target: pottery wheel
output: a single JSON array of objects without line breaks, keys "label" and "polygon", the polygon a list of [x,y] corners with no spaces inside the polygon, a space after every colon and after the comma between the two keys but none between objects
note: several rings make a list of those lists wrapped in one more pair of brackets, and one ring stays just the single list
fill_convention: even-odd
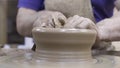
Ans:
[{"label": "pottery wheel", "polygon": [[[29,50],[17,50],[17,52],[15,52],[16,50],[13,52],[12,53],[14,54],[11,54],[11,57],[5,59],[4,57],[1,57],[1,59],[4,58],[4,59],[1,63],[0,61],[0,66],[3,68],[17,68],[15,67],[20,68],[27,68],[25,67],[30,68],[40,68],[38,67],[45,68],[74,68],[74,67],[78,68],[82,67],[80,68],[120,68],[120,57],[116,56],[104,55],[99,55],[94,57],[93,61],[89,63],[90,62],[85,61],[75,62],[48,62],[41,60],[40,61],[40,57],[36,55],[35,57],[34,55],[35,53]],[[10,54],[9,55],[10,57]]]}]

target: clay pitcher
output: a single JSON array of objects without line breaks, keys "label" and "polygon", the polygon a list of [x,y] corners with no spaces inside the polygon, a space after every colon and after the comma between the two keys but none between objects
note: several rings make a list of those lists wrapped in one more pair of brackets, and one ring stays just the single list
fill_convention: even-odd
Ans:
[{"label": "clay pitcher", "polygon": [[94,18],[92,9],[91,4],[91,0],[45,0],[45,8],[46,10],[57,11],[61,12],[67,16],[65,17],[69,17],[75,15],[83,16],[84,17],[89,18],[94,21]]}]

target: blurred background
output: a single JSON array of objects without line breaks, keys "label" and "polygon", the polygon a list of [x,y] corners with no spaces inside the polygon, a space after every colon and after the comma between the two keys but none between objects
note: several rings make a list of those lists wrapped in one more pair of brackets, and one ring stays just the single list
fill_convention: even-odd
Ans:
[{"label": "blurred background", "polygon": [[33,40],[30,38],[20,36],[17,32],[16,27],[16,22],[17,8],[18,10],[17,6],[18,0],[0,0],[0,45],[1,47],[10,48],[10,47],[14,48],[18,47],[19,48],[31,48],[33,44]]},{"label": "blurred background", "polygon": [[[0,0],[0,47],[11,48],[31,48],[33,46],[33,42],[32,38],[24,37],[21,36],[17,33],[16,28],[16,20],[17,10],[17,6],[18,0]],[[120,50],[120,45],[119,47],[120,43],[120,42],[113,42],[113,43],[116,47],[117,50]],[[115,13],[114,14],[118,13],[117,12],[116,8],[115,10]]]}]

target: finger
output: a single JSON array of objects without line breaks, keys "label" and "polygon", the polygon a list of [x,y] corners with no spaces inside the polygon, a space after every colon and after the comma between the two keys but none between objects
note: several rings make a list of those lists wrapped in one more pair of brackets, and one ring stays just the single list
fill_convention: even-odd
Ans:
[{"label": "finger", "polygon": [[83,29],[95,29],[96,30],[97,29],[96,26],[90,19],[86,18],[85,18],[83,22],[80,24],[76,25],[76,28]]},{"label": "finger", "polygon": [[62,24],[60,25],[63,26],[67,23],[66,22],[67,18],[63,15],[59,15],[58,18],[58,23]]},{"label": "finger", "polygon": [[63,27],[66,23],[67,18],[63,15],[59,15],[58,18],[59,23],[60,22]]},{"label": "finger", "polygon": [[97,27],[93,21],[87,18],[86,17],[86,22],[87,20],[89,24],[88,29],[92,29],[97,30]]},{"label": "finger", "polygon": [[82,29],[88,29],[89,23],[85,20],[80,23],[76,24],[75,28]]},{"label": "finger", "polygon": [[55,28],[57,28],[62,27],[65,23],[66,18],[67,19],[63,14],[59,12],[54,12],[56,13],[52,14],[53,22],[55,24]]},{"label": "finger", "polygon": [[67,21],[67,22],[64,27],[65,28],[74,28],[74,27],[76,23],[76,21],[80,19],[80,16],[76,15],[74,17],[70,17]]},{"label": "finger", "polygon": [[52,18],[52,24],[53,22],[55,29],[57,27],[61,27],[61,23],[59,23],[58,18],[57,16],[53,15]]},{"label": "finger", "polygon": [[73,28],[75,28],[77,24],[81,24],[84,20],[84,17],[80,17],[77,19],[71,24]]},{"label": "finger", "polygon": [[74,17],[70,17],[65,21],[66,25],[65,23],[66,26],[73,18]]},{"label": "finger", "polygon": [[47,18],[49,19],[43,19],[39,18],[35,23],[34,27],[44,27],[49,28],[53,28],[54,24],[53,25],[52,21],[49,21],[52,19]]},{"label": "finger", "polygon": [[60,18],[58,18],[58,20],[62,27],[63,26],[65,25],[65,20]]}]

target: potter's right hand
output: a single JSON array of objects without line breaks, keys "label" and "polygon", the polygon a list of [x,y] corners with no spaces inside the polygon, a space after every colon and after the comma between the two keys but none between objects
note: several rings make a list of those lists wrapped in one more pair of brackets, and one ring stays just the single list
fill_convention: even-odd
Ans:
[{"label": "potter's right hand", "polygon": [[35,22],[34,21],[33,27],[39,27],[52,28],[61,28],[65,23],[66,18],[63,14],[59,12],[49,11],[42,11],[38,12],[38,17]]}]

